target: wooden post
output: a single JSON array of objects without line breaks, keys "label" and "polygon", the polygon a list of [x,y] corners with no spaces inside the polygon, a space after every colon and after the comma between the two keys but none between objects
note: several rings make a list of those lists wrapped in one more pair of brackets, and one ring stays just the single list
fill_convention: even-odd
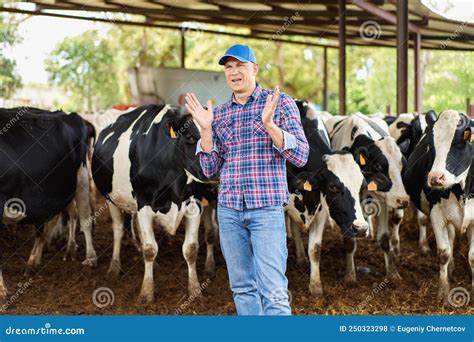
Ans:
[{"label": "wooden post", "polygon": [[408,112],[407,104],[408,74],[408,0],[399,0],[397,3],[397,114]]},{"label": "wooden post", "polygon": [[346,55],[346,0],[338,0],[339,28],[339,115],[345,115],[346,113]]},{"label": "wooden post", "polygon": [[324,75],[323,76],[323,110],[326,110],[327,112],[328,106],[328,82],[327,76],[328,70],[328,66],[327,59],[328,61],[327,51],[327,47],[324,47],[324,64],[323,71]]},{"label": "wooden post", "polygon": [[182,29],[181,34],[181,68],[185,69],[185,64],[186,50],[186,46],[185,33]]},{"label": "wooden post", "polygon": [[415,34],[414,39],[414,63],[415,81],[414,85],[415,97],[414,96],[415,102],[415,111],[420,114],[423,110],[422,106],[423,86],[423,71],[421,61],[421,38],[420,34]]}]

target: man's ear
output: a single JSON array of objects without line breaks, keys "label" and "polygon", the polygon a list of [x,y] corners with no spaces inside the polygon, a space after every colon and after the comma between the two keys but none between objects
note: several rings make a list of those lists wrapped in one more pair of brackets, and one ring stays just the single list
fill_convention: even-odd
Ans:
[{"label": "man's ear", "polygon": [[259,70],[259,65],[255,63],[253,63],[254,73],[254,75],[258,75],[257,74]]}]

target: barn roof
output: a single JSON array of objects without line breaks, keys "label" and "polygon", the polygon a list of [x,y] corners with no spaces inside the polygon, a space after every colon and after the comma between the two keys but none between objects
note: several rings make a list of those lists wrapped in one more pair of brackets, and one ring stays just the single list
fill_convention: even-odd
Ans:
[{"label": "barn roof", "polygon": [[[325,44],[338,46],[338,1],[328,0],[285,0],[281,1],[265,0],[261,1],[253,0],[185,0],[181,1],[169,0],[138,0],[132,1],[110,0],[90,0],[86,1],[62,0],[34,0],[38,11],[53,9],[100,12],[116,12],[144,16],[143,22],[152,26],[156,24],[173,24],[178,25],[183,22],[195,22],[228,25],[249,28],[249,36],[268,37],[306,36],[320,38]],[[396,0],[346,0],[346,38],[347,44],[367,46],[385,46],[396,47]],[[474,50],[474,24],[447,19],[429,10],[418,0],[409,0],[409,34],[420,34],[422,48]]]}]

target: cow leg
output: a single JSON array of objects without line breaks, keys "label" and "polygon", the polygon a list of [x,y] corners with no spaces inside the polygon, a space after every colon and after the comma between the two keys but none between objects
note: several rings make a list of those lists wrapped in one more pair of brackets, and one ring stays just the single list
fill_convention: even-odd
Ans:
[{"label": "cow leg", "polygon": [[217,239],[217,227],[215,227],[212,218],[213,209],[211,205],[204,207],[202,219],[203,219],[203,223],[205,230],[206,254],[205,269],[205,273],[207,277],[212,277],[215,273],[215,267],[214,248],[215,242]]},{"label": "cow leg", "polygon": [[[328,217],[326,210],[322,210],[318,212],[318,213],[310,227],[308,247],[308,253],[311,267],[310,276],[309,290],[311,294],[316,297],[321,296],[323,292],[320,276],[320,262],[322,243],[322,239],[324,230]],[[296,227],[298,231],[299,231],[299,227]],[[292,224],[292,227],[297,225]]]},{"label": "cow leg", "polygon": [[84,233],[86,245],[86,258],[82,264],[93,267],[97,266],[97,258],[92,239],[92,228],[93,218],[91,215],[91,211],[89,193],[89,177],[87,169],[85,165],[80,165],[77,176],[77,186],[75,196],[76,204],[80,223],[81,231]]},{"label": "cow leg", "polygon": [[46,250],[50,250],[52,243],[58,241],[62,241],[63,239],[66,235],[64,228],[67,224],[66,218],[63,216],[67,215],[67,213],[61,212],[62,213],[58,214],[54,220],[54,223],[51,229],[47,232],[45,231]]},{"label": "cow leg", "polygon": [[[448,223],[447,225],[448,231],[448,237],[451,251],[455,250],[454,249],[455,232],[455,228],[453,224],[452,223]],[[454,258],[452,257],[449,262],[448,265],[448,276],[451,278],[453,276],[454,268]]]},{"label": "cow leg", "polygon": [[124,233],[124,216],[121,210],[116,206],[110,202],[108,204],[109,208],[109,212],[112,220],[113,236],[114,240],[113,247],[113,252],[111,261],[107,272],[110,276],[114,277],[118,277],[121,269],[120,255],[122,238]]},{"label": "cow leg", "polygon": [[388,216],[389,212],[387,204],[381,204],[380,209],[380,213],[378,219],[377,235],[377,239],[378,243],[384,254],[386,273],[389,280],[395,283],[402,279],[398,272],[396,265],[395,256],[394,250],[390,240],[388,227],[389,223],[389,218]]},{"label": "cow leg", "polygon": [[138,252],[141,252],[141,248],[140,243],[137,238],[136,235],[136,227],[137,223],[136,216],[135,214],[131,214],[130,223],[129,227],[130,227],[131,236],[132,240],[132,243]]},{"label": "cow leg", "polygon": [[6,300],[8,295],[8,291],[5,284],[3,277],[3,272],[1,266],[0,269],[0,304],[6,303],[5,302]]},{"label": "cow leg", "polygon": [[428,216],[427,216],[421,211],[415,208],[416,213],[416,217],[419,229],[419,245],[421,252],[422,255],[429,255],[431,252],[428,242],[427,237],[427,228]]},{"label": "cow leg", "polygon": [[284,214],[285,220],[285,225],[287,237],[288,239],[292,239],[291,225],[291,219],[289,215],[285,212],[285,216]]},{"label": "cow leg", "polygon": [[399,257],[400,253],[400,241],[399,230],[404,214],[404,210],[402,209],[391,209],[390,212],[389,230],[390,238],[390,242],[394,252],[395,257]]},{"label": "cow leg", "polygon": [[346,256],[346,271],[344,281],[347,285],[351,286],[355,286],[357,282],[356,281],[356,272],[354,258],[357,247],[356,239],[343,236],[343,244]]},{"label": "cow leg", "polygon": [[[187,263],[188,269],[188,292],[189,296],[199,296],[201,292],[198,287],[200,287],[197,274],[196,265],[199,244],[198,237],[199,229],[201,218],[201,214],[194,214],[192,215],[187,215],[185,225],[185,239],[182,248],[183,255]],[[190,203],[193,205],[193,202]]]},{"label": "cow leg", "polygon": [[471,222],[469,226],[467,231],[467,235],[469,242],[469,257],[468,255],[469,262],[471,269],[471,291],[472,295],[471,298],[474,298],[474,223]]},{"label": "cow leg", "polygon": [[30,270],[34,270],[38,268],[41,262],[43,251],[47,241],[45,237],[52,235],[58,220],[61,220],[60,214],[55,216],[44,225],[39,225],[35,226],[36,233],[36,237],[33,248],[31,252],[27,263],[28,269],[26,273]]},{"label": "cow leg", "polygon": [[439,205],[435,205],[431,211],[430,216],[437,245],[437,250],[440,267],[440,273],[438,294],[438,298],[443,300],[446,305],[450,288],[448,274],[448,265],[452,257],[452,252],[449,240],[448,231],[445,224],[445,218]]},{"label": "cow leg", "polygon": [[301,237],[301,230],[299,226],[290,218],[289,217],[289,221],[291,232],[291,234],[295,243],[296,254],[297,258],[297,264],[300,268],[307,269],[309,262],[308,263],[308,258],[306,254],[304,245],[303,241]]},{"label": "cow leg", "polygon": [[154,214],[152,210],[149,206],[142,207],[136,215],[136,224],[138,233],[140,238],[145,268],[143,281],[139,297],[139,302],[152,302],[154,294],[153,269],[153,264],[158,252],[158,245],[155,238],[153,227],[153,218]]},{"label": "cow leg", "polygon": [[376,228],[378,224],[378,216],[373,214],[367,218],[367,220],[369,224],[369,235],[370,239],[374,240],[376,236]]},{"label": "cow leg", "polygon": [[[45,240],[42,234],[38,232],[34,242],[34,245],[31,252],[28,260],[27,263],[29,270],[31,270],[35,269],[40,265],[41,261],[43,248],[45,243]],[[29,272],[25,272],[26,275]]]},{"label": "cow leg", "polygon": [[74,199],[68,206],[67,211],[68,216],[66,225],[67,223],[68,238],[66,250],[63,260],[66,261],[69,255],[71,258],[74,262],[76,259],[77,244],[75,239],[76,235],[77,215],[77,209],[76,204]]}]

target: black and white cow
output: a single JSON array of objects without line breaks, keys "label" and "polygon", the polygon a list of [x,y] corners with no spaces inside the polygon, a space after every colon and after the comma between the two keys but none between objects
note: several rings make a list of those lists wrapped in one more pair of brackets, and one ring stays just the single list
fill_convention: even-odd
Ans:
[{"label": "black and white cow", "polygon": [[[403,154],[407,160],[420,140],[427,126],[424,114],[408,113],[403,113],[396,116],[385,116],[384,119],[388,125],[388,130],[390,134],[396,141],[403,151]],[[427,238],[427,229],[428,217],[421,211],[412,206],[414,210],[419,231],[419,243],[421,254],[426,255],[430,253],[430,250]],[[398,216],[403,216],[403,211],[399,210],[393,212]],[[399,242],[399,239],[395,239]]]},{"label": "black and white cow", "polygon": [[[69,212],[78,215],[81,228],[86,240],[86,258],[83,264],[93,266],[98,262],[92,242],[91,230],[92,226],[91,209],[89,205],[89,181],[86,163],[86,156],[88,145],[88,131],[83,119],[76,113],[51,112],[33,108],[24,108],[0,109],[0,150],[1,170],[0,175],[0,207],[4,208],[2,222],[7,224],[34,225],[36,229],[36,239],[28,263],[31,268],[37,267],[40,263],[46,235],[57,224],[63,210],[67,208]],[[6,288],[0,276],[0,300],[5,300]],[[75,228],[77,220],[68,223]]]},{"label": "black and white cow", "polygon": [[300,228],[309,232],[308,254],[311,266],[311,271],[309,289],[312,295],[319,296],[323,293],[319,268],[324,227],[330,216],[340,228],[344,237],[365,237],[368,230],[368,224],[364,217],[360,204],[359,193],[366,185],[362,172],[349,150],[334,152],[331,148],[327,131],[320,117],[304,112],[302,116],[302,124],[307,137],[310,150],[307,164],[301,168],[288,164],[287,172],[290,200],[285,209],[297,250],[297,256],[299,260],[305,257],[303,244],[300,235]]},{"label": "black and white cow", "polygon": [[454,110],[445,110],[437,119],[435,112],[431,111],[426,114],[427,127],[426,132],[410,157],[403,179],[411,198],[416,207],[430,217],[435,235],[440,266],[439,290],[438,295],[447,303],[450,288],[449,277],[454,268],[453,259],[453,245],[456,231],[463,232],[467,229],[470,244],[469,255],[469,263],[474,281],[474,229],[473,225],[474,205],[472,198],[474,191],[474,184],[472,180],[474,175],[473,156],[473,149],[471,140],[474,124],[472,120],[464,114]]},{"label": "black and white cow", "polygon": [[[116,121],[102,130],[98,138],[93,155],[92,166],[94,180],[99,190],[111,203],[110,210],[113,221],[114,237],[114,260],[119,260],[120,243],[123,233],[123,213],[135,214],[138,234],[140,238],[145,267],[145,271],[139,299],[148,302],[153,301],[153,263],[159,250],[154,235],[153,224],[155,220],[170,234],[174,235],[188,207],[183,203],[187,184],[194,180],[202,180],[206,179],[201,170],[198,158],[195,154],[196,144],[200,136],[199,130],[192,119],[191,115],[183,115],[179,110],[168,105],[147,105],[120,115]],[[190,266],[197,257],[197,245],[183,245],[184,256]],[[113,272],[118,273],[119,265],[111,266]],[[187,225],[186,235],[192,234]],[[197,285],[190,283],[189,288]]]},{"label": "black and white cow", "polygon": [[[363,206],[367,214],[371,214],[374,224],[377,224],[377,240],[384,254],[386,273],[390,280],[395,281],[401,279],[397,269],[395,260],[396,254],[393,241],[398,235],[397,231],[402,218],[401,216],[398,221],[390,220],[391,211],[404,208],[409,204],[409,199],[403,184],[401,174],[403,166],[406,162],[399,147],[394,139],[390,136],[384,127],[373,120],[357,112],[343,119],[337,118],[328,120],[326,124],[330,135],[332,147],[336,149],[350,148],[360,165],[368,185],[364,195]],[[355,239],[346,246],[348,265],[352,267],[355,249]],[[354,276],[347,281],[356,281],[354,268],[349,273]]]}]

